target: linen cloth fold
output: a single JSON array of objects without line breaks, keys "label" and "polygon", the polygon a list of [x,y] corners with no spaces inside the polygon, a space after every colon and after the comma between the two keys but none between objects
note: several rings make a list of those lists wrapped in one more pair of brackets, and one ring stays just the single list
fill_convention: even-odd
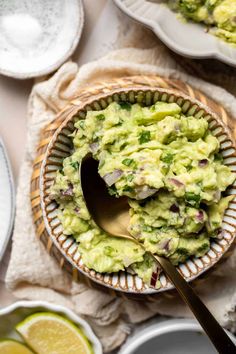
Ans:
[{"label": "linen cloth fold", "polygon": [[[112,297],[104,292],[92,289],[83,284],[73,282],[70,276],[60,269],[56,261],[50,257],[36,236],[32,218],[30,199],[30,182],[32,171],[32,163],[35,155],[41,129],[47,124],[54,119],[56,114],[74,97],[83,86],[87,84],[91,85],[100,80],[132,75],[145,74],[157,74],[175,79],[180,79],[200,90],[220,103],[236,118],[236,98],[223,89],[188,75],[180,70],[174,61],[165,51],[161,45],[151,49],[124,49],[115,51],[103,58],[85,65],[80,68],[73,62],[66,63],[49,79],[34,86],[28,103],[28,138],[26,155],[21,169],[17,194],[16,217],[11,257],[6,276],[6,284],[16,297],[20,298],[45,300],[67,306],[79,314],[85,316],[102,342],[105,353],[116,348],[124,342],[133,324],[143,321],[157,314],[176,316],[190,317],[191,313],[179,298],[168,298],[163,294],[154,302],[139,302]],[[207,277],[207,281],[195,285],[197,292],[222,325],[233,331],[236,331],[236,250],[224,263],[220,265]]]}]

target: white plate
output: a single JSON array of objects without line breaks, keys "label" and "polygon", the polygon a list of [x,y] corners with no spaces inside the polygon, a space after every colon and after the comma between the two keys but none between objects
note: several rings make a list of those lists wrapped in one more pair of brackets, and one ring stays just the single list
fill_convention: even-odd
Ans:
[{"label": "white plate", "polygon": [[84,22],[84,16],[82,0],[26,0],[22,1],[16,0],[0,0],[0,73],[17,78],[26,78],[39,76],[50,73],[56,69],[71,56],[77,45],[81,35]]},{"label": "white plate", "polygon": [[203,59],[206,58],[214,58],[228,64],[236,67],[236,48],[220,39],[208,33],[206,33],[204,25],[180,21],[174,12],[169,9],[166,5],[158,3],[149,2],[145,0],[114,0],[115,4],[130,17],[139,22],[152,29],[157,36],[171,49],[177,53],[186,57]]},{"label": "white plate", "polygon": [[[204,333],[202,328],[195,320],[185,319],[175,319],[153,324],[148,326],[144,329],[137,332],[134,336],[129,338],[127,342],[118,354],[120,354],[163,354],[216,354],[216,352],[210,341]],[[236,339],[230,332],[226,331],[234,343],[236,344]]]},{"label": "white plate", "polygon": [[13,180],[10,165],[4,145],[0,138],[0,260],[2,258],[10,237],[11,235],[14,217],[15,205],[15,197]]},{"label": "white plate", "polygon": [[20,301],[0,310],[0,339],[5,338],[11,338],[15,339],[20,340],[20,338],[14,330],[15,325],[23,320],[28,316],[36,312],[43,312],[47,311],[51,312],[55,312],[60,315],[64,316],[70,320],[83,329],[84,333],[92,344],[94,350],[94,354],[102,354],[102,348],[101,344],[89,325],[86,321],[64,306],[56,305],[43,301]]}]

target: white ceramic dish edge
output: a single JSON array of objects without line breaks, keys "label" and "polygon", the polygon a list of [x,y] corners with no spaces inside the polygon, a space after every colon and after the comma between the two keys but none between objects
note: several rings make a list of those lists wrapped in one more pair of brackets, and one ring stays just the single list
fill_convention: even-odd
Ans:
[{"label": "white ceramic dish edge", "polygon": [[95,335],[90,326],[86,321],[74,313],[69,309],[65,307],[60,305],[56,305],[49,303],[45,301],[18,301],[4,308],[0,309],[0,318],[4,315],[9,315],[14,311],[20,308],[25,308],[32,309],[41,307],[44,308],[49,311],[62,313],[66,315],[65,316],[76,324],[81,326],[83,328],[84,332],[92,344],[94,348],[94,353],[97,354],[102,354],[102,348],[101,344],[98,339]]},{"label": "white ceramic dish edge", "polygon": [[[213,58],[223,62],[229,65],[236,67],[236,48],[228,44],[214,36],[206,33],[206,44],[214,41],[215,43],[214,49],[209,50],[205,44],[206,49],[202,49],[201,51],[193,51],[184,45],[182,41],[181,45],[175,40],[168,36],[159,24],[159,23],[147,18],[143,16],[138,15],[135,11],[131,11],[126,5],[124,0],[113,0],[119,9],[128,15],[129,17],[151,29],[160,39],[166,46],[176,53],[186,57],[198,59],[204,59]],[[235,52],[233,58],[228,55],[224,54],[220,48],[224,47],[227,46],[227,50]],[[189,31],[194,26],[200,26],[204,28],[205,25],[188,23]],[[165,20],[169,23],[171,22],[171,18]],[[150,5],[147,0],[146,2],[145,0],[146,6]],[[162,6],[162,4],[153,4],[156,6]],[[144,2],[143,0],[139,0],[140,2]],[[174,13],[173,16],[177,16]],[[181,24],[185,26],[187,24]],[[183,27],[183,32],[185,29]],[[178,20],[181,23],[182,22]],[[210,38],[210,40],[207,39]]]},{"label": "white ceramic dish edge", "polygon": [[[2,219],[5,225],[8,224],[6,230],[4,234],[0,234],[1,238],[0,239],[0,260],[2,259],[11,235],[14,221],[15,211],[15,191],[13,178],[11,170],[10,162],[3,142],[0,137],[0,157],[1,161],[0,164],[2,171],[0,171],[0,176],[2,172],[3,174],[1,184],[5,189],[6,195],[4,194],[4,200],[2,200],[2,206],[4,203],[4,216]],[[4,187],[4,183],[6,183],[6,188]],[[3,229],[5,228],[1,228],[1,233]],[[0,209],[1,207],[1,201],[0,203]],[[1,194],[1,187],[0,192]],[[1,226],[1,220],[0,223]]]},{"label": "white ceramic dish edge", "polygon": [[[187,331],[204,333],[202,327],[195,320],[189,319],[174,319],[172,320],[168,320],[160,322],[156,324],[152,324],[144,329],[139,331],[132,337],[128,341],[123,347],[118,354],[133,354],[135,350],[139,348],[143,344],[156,337],[173,332]],[[236,344],[236,339],[229,331],[225,330],[234,343]]]}]

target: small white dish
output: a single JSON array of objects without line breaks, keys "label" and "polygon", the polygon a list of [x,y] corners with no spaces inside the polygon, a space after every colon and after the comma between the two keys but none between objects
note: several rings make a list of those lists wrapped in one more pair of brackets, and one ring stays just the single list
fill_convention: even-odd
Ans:
[{"label": "small white dish", "polygon": [[3,256],[12,232],[15,210],[15,196],[13,179],[9,160],[2,140],[0,138],[0,261]]},{"label": "small white dish", "polygon": [[206,32],[204,25],[200,24],[182,21],[178,19],[176,14],[167,7],[162,0],[155,2],[154,1],[150,2],[146,0],[114,0],[115,4],[130,17],[148,27],[159,37],[161,41],[167,45],[173,51],[183,56],[193,58],[199,59],[214,58],[232,66],[236,67],[236,45],[235,47],[214,36]]},{"label": "small white dish", "polygon": [[15,325],[23,320],[28,316],[34,313],[39,312],[43,312],[47,311],[54,312],[65,317],[73,322],[77,325],[82,329],[84,333],[91,343],[95,354],[102,354],[102,347],[100,342],[93,332],[91,328],[87,322],[83,319],[67,308],[59,305],[55,305],[44,301],[18,301],[7,307],[0,310],[0,339],[5,338],[11,338],[19,340],[21,339],[18,334],[14,330]]},{"label": "small white dish", "polygon": [[84,14],[82,0],[57,0],[51,1],[27,0],[23,1],[11,0],[2,0],[0,3],[0,73],[9,76],[22,79],[39,76],[50,73],[56,69],[71,56],[77,45],[81,35],[84,22]]},{"label": "small white dish", "polygon": [[[201,354],[217,354],[213,346],[201,327],[196,321],[188,319],[175,319],[161,322],[147,326],[144,330],[138,331],[132,338],[131,336],[118,354],[145,354],[143,353],[152,354]],[[234,343],[236,344],[236,339],[230,332],[226,331]]]}]

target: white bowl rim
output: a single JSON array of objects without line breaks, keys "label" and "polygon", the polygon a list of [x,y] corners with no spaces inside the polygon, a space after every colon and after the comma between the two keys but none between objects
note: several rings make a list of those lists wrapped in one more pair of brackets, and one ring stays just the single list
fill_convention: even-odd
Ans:
[{"label": "white bowl rim", "polygon": [[80,325],[83,329],[85,334],[92,344],[94,348],[94,353],[97,354],[101,354],[103,353],[101,344],[88,323],[82,318],[73,312],[73,311],[66,307],[61,305],[57,305],[50,303],[46,301],[36,301],[24,300],[22,301],[17,301],[11,304],[6,307],[0,309],[0,317],[9,314],[17,309],[25,307],[26,308],[33,309],[38,307],[42,307],[50,311],[55,312],[60,312],[65,314],[69,319],[75,323]]},{"label": "white bowl rim", "polygon": [[2,244],[2,248],[0,248],[0,262],[3,257],[5,253],[7,246],[12,234],[13,224],[14,224],[15,210],[15,186],[11,165],[10,160],[4,143],[1,137],[0,138],[0,149],[3,157],[5,161],[5,167],[7,171],[8,177],[8,181],[10,192],[10,202],[11,206],[9,223],[7,232],[3,237],[4,240]]},{"label": "white bowl rim", "polygon": [[[160,322],[156,324],[151,325],[142,330],[138,331],[130,341],[120,350],[119,354],[133,354],[134,350],[138,349],[139,346],[154,338],[154,337],[158,337],[164,334],[175,332],[182,332],[184,331],[205,333],[203,329],[197,321],[193,319],[186,319],[181,318],[177,319],[173,319]],[[225,330],[234,343],[236,344],[236,338],[229,331],[225,329]]]},{"label": "white bowl rim", "polygon": [[69,49],[53,64],[49,66],[45,66],[45,68],[40,70],[35,70],[30,72],[26,72],[20,73],[16,71],[11,70],[2,68],[0,66],[0,74],[10,77],[23,80],[37,77],[49,74],[51,73],[57,69],[72,55],[76,48],[79,42],[81,37],[85,19],[84,18],[84,11],[83,0],[77,0],[77,4],[79,13],[76,33],[74,37],[71,41],[71,45]]}]

